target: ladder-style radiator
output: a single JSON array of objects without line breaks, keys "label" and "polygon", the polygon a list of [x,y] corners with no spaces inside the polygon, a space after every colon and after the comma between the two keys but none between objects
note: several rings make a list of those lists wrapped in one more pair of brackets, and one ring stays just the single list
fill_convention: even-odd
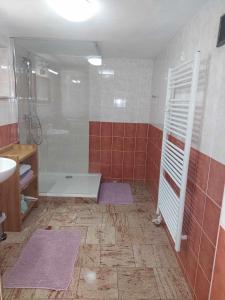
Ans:
[{"label": "ladder-style radiator", "polygon": [[199,73],[200,59],[200,52],[196,52],[193,60],[185,62],[173,68],[169,68],[168,75],[167,91],[166,102],[164,124],[161,160],[159,189],[157,213],[161,213],[175,244],[176,251],[180,251],[181,239],[185,238],[182,233],[186,189],[187,181],[188,169],[192,135],[194,119],[195,107],[197,93]]}]

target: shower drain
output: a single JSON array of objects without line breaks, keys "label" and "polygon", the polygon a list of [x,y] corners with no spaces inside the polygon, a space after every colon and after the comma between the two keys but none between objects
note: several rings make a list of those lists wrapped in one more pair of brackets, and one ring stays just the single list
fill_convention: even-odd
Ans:
[{"label": "shower drain", "polygon": [[74,177],[71,175],[66,175],[65,178],[68,179],[72,179]]}]

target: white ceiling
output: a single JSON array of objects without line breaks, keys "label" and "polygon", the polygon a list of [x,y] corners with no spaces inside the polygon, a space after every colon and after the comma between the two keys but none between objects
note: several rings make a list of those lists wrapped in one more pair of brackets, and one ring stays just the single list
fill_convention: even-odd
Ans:
[{"label": "white ceiling", "polygon": [[20,37],[56,38],[62,40],[67,39],[85,41],[99,41],[103,55],[106,57],[132,57],[149,58],[153,57],[165,46],[168,41],[200,8],[208,0],[99,0],[102,7],[101,11],[94,17],[87,22],[79,23],[74,23],[64,20],[48,7],[45,0],[0,0],[0,32],[9,36]]}]

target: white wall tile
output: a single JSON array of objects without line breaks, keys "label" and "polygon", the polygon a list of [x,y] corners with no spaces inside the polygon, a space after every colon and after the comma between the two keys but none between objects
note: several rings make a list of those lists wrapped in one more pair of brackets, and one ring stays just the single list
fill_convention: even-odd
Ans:
[{"label": "white wall tile", "polygon": [[199,13],[173,38],[156,58],[154,62],[154,67],[152,93],[158,97],[151,100],[150,117],[151,123],[162,127],[163,123],[166,92],[166,78],[169,66],[175,65],[179,63],[182,55],[186,59],[192,58],[195,51],[201,50],[201,68],[207,67],[208,75],[205,71],[205,83],[199,88],[198,99],[198,109],[195,116],[196,122],[196,130],[200,131],[197,140],[193,141],[193,146],[206,154],[223,163],[225,163],[225,95],[225,47],[216,48],[217,35],[218,33],[220,16],[224,14],[225,8],[225,2],[220,0],[209,0]]},{"label": "white wall tile", "polygon": [[17,102],[14,100],[0,100],[0,126],[3,125],[15,123],[19,122],[18,121],[18,109]]},{"label": "white wall tile", "polygon": [[[94,67],[90,67],[90,71],[89,76],[90,80],[89,107],[90,107],[89,114],[90,121],[132,122],[149,122],[150,110],[151,89],[152,73],[153,63],[151,60],[118,58],[103,59],[103,66],[99,68]],[[114,99],[122,99],[126,101],[126,107],[120,108],[114,106]],[[99,72],[104,72],[104,70],[113,71],[113,75],[109,75],[99,74]]]}]

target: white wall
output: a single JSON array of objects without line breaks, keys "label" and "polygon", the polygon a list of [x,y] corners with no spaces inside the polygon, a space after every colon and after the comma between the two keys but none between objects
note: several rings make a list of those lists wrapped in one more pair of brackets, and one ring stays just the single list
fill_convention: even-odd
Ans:
[{"label": "white wall", "polygon": [[[103,59],[103,66],[98,68],[94,67],[90,67],[90,121],[97,121],[122,122],[137,122],[144,123],[149,122],[150,112],[151,87],[152,77],[152,72],[153,64],[152,60],[139,59],[113,58]],[[114,99],[121,99],[125,101],[125,107],[116,107],[114,103]],[[114,72],[110,75],[98,74],[105,71]]]},{"label": "white wall", "polygon": [[225,1],[219,0],[210,0],[192,20],[180,31],[176,35],[168,44],[156,58],[154,62],[152,93],[158,97],[151,100],[150,117],[150,122],[159,127],[162,127],[164,114],[165,97],[166,89],[166,78],[169,66],[173,66],[180,62],[181,56],[189,60],[197,50],[201,50],[202,68],[203,70],[206,66],[205,81],[199,88],[198,100],[196,118],[196,124],[195,128],[200,131],[198,134],[198,138],[193,141],[193,146],[206,154],[225,164],[225,46],[218,48],[216,46],[220,16],[224,14],[225,10]]}]

